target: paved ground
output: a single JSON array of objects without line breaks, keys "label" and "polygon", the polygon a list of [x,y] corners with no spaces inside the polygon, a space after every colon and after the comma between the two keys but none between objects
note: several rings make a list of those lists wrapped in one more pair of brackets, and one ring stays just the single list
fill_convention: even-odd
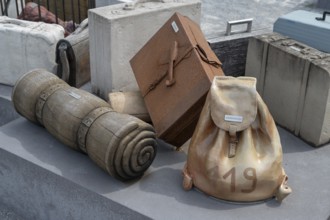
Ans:
[{"label": "paved ground", "polygon": [[255,31],[265,29],[272,29],[273,24],[278,17],[292,11],[300,9],[309,10],[315,10],[316,4],[316,0],[243,0],[224,0],[220,1],[216,0],[202,0],[202,22],[201,20],[202,29],[206,35],[210,36],[217,35],[223,35],[226,29],[227,21],[238,20],[250,18],[253,18],[252,30]]},{"label": "paved ground", "polygon": [[5,206],[6,205],[0,203],[0,219],[3,220],[23,220],[23,218],[22,218],[15,213],[9,208]]},{"label": "paved ground", "polygon": [[[255,31],[266,29],[272,29],[273,24],[279,16],[298,9],[311,10],[316,10],[316,4],[317,0],[245,0],[202,0],[202,15],[201,24],[203,32],[208,36],[213,37],[223,35],[226,29],[227,21],[237,20],[249,18],[253,18],[252,30]],[[120,1],[114,0],[96,0],[96,6],[98,7],[121,2],[127,2],[131,0],[124,0]]]},{"label": "paved ground", "polygon": [[[14,212],[13,212],[11,208],[7,207],[2,201],[0,197],[0,220],[19,220],[23,219]],[[0,84],[0,98],[10,99],[11,93],[11,87]],[[5,119],[1,119],[0,117],[0,124],[4,123],[7,120]],[[2,114],[2,112],[0,112],[0,116],[5,116],[3,115],[9,116],[6,114]],[[0,105],[0,110],[2,109]]]}]

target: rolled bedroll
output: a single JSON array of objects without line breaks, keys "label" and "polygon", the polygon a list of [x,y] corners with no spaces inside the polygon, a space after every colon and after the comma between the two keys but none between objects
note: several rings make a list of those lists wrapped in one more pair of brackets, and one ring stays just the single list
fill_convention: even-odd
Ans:
[{"label": "rolled bedroll", "polygon": [[128,115],[115,112],[107,102],[85,91],[70,86],[55,75],[43,69],[37,69],[26,73],[16,82],[12,94],[12,101],[17,112],[32,122],[37,123],[45,127],[47,131],[63,143],[71,148],[85,153],[100,167],[111,175],[121,180],[128,180],[142,176],[151,164],[156,154],[156,146],[155,133],[152,126],[133,116]]}]

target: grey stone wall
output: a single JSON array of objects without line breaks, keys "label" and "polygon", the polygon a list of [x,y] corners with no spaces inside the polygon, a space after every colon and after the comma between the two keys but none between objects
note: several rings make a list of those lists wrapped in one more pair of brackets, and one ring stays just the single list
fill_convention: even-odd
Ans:
[{"label": "grey stone wall", "polygon": [[211,47],[223,65],[223,70],[226,75],[231,76],[243,76],[245,73],[245,67],[246,59],[248,44],[249,37],[245,37],[243,38],[233,39],[214,42],[211,43]]}]

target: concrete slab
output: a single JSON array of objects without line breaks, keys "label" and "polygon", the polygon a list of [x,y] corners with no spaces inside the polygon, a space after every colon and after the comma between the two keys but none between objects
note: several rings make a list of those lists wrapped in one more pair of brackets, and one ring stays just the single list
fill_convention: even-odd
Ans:
[{"label": "concrete slab", "polygon": [[13,106],[11,101],[7,99],[0,97],[0,127],[5,124],[19,117],[18,113],[15,110]]},{"label": "concrete slab", "polygon": [[15,110],[13,105],[11,101],[11,94],[12,88],[13,87],[1,84],[0,85],[0,127],[19,117],[18,113]]},{"label": "concrete slab", "polygon": [[[136,212],[85,188],[76,183],[83,182],[93,182],[95,173],[98,181],[107,179],[108,175],[104,173],[91,162],[88,157],[80,153],[72,151],[62,145],[55,139],[48,134],[42,127],[33,124],[22,118],[8,126],[9,130],[4,127],[2,135],[8,138],[0,137],[2,147],[0,147],[0,174],[1,178],[0,187],[0,202],[7,205],[14,213],[27,219],[123,219],[130,218],[145,219],[146,217]],[[17,126],[23,126],[22,128],[11,134],[10,130]],[[69,176],[74,173],[74,181],[70,180]],[[24,139],[30,135],[33,139]],[[25,133],[31,128],[31,133]],[[92,176],[86,176],[87,173],[92,174]],[[50,149],[56,149],[54,152]],[[94,187],[99,188],[95,184]]]},{"label": "concrete slab", "polygon": [[13,88],[12,86],[4,85],[5,84],[0,84],[0,97],[2,97],[6,99],[11,100],[11,93]]},{"label": "concrete slab", "polygon": [[20,216],[19,216],[15,213],[8,207],[7,206],[6,204],[1,204],[0,202],[0,219],[3,220],[22,220],[24,219]]},{"label": "concrete slab", "polygon": [[[41,127],[20,118],[0,128],[0,177],[0,193],[2,202],[14,208],[14,212],[31,219],[55,219],[63,216],[75,219],[89,219],[93,218],[102,219],[106,213],[110,213],[109,218],[119,218],[123,216],[127,219],[137,218],[168,219],[310,219],[327,219],[330,215],[330,176],[328,175],[330,167],[330,144],[317,149],[311,147],[283,129],[279,128],[284,154],[284,167],[289,177],[289,184],[294,192],[280,204],[273,200],[258,204],[241,205],[228,203],[211,198],[195,190],[185,192],[181,186],[182,180],[181,171],[187,156],[182,152],[176,152],[170,146],[160,141],[158,154],[153,164],[140,180],[124,183],[116,180],[104,172],[90,161],[87,156],[72,150],[57,141]],[[90,212],[95,213],[94,217]]]}]

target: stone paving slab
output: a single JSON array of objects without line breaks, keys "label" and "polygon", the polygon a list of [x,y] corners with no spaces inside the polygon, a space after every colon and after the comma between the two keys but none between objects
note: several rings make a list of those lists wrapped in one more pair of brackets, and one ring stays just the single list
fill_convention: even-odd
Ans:
[{"label": "stone paving slab", "polygon": [[[220,1],[216,0],[202,0],[202,15],[201,26],[204,33],[209,38],[223,36],[225,32],[228,21],[245,19],[249,18],[253,18],[252,31],[269,30],[273,30],[273,24],[278,17],[292,11],[300,9],[309,10],[313,10],[320,11],[316,7],[316,0],[245,0],[224,0]],[[237,27],[240,29],[244,29],[244,27]]]},{"label": "stone paving slab", "polygon": [[7,207],[7,205],[0,203],[0,219],[3,220],[23,220],[23,218],[22,217],[17,215],[16,213],[12,211],[12,208]]},{"label": "stone paving slab", "polygon": [[[202,12],[201,27],[205,35],[209,38],[219,37],[224,35],[226,29],[227,21],[238,20],[250,18],[253,18],[252,31],[272,30],[273,24],[279,16],[283,15],[292,11],[301,9],[306,10],[320,11],[322,10],[317,8],[317,0],[242,0],[202,0]],[[112,4],[116,4],[122,2],[129,2],[132,0],[96,0],[96,7],[100,7]],[[244,29],[241,25],[238,29]]]}]

